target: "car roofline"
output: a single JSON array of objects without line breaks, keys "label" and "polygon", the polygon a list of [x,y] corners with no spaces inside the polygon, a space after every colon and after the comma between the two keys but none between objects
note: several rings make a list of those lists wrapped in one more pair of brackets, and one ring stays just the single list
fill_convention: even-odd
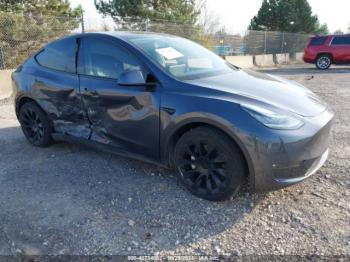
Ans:
[{"label": "car roofline", "polygon": [[181,38],[180,36],[172,35],[172,34],[153,32],[133,31],[102,31],[98,32],[94,32],[78,33],[74,33],[65,37],[79,37],[93,35],[100,35],[109,36],[120,39],[121,40],[127,41],[134,36],[143,36],[141,35],[148,36],[161,36],[176,37]]}]

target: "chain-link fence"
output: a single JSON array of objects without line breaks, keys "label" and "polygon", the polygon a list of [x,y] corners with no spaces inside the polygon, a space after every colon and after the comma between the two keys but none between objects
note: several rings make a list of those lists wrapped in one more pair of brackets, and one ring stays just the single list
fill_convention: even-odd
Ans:
[{"label": "chain-link fence", "polygon": [[81,21],[80,18],[74,17],[32,16],[30,15],[0,12],[0,68],[15,68],[29,56],[38,50],[49,41],[71,33],[79,27]]},{"label": "chain-link fence", "polygon": [[161,20],[139,19],[124,19],[121,21],[116,21],[112,18],[98,19],[75,17],[36,16],[25,14],[19,14],[0,12],[0,69],[8,69],[15,68],[29,56],[38,50],[47,43],[63,36],[84,31],[86,32],[107,31],[143,31],[167,33],[184,37],[195,41],[222,56],[233,55],[291,53],[302,51],[308,39],[308,35],[276,32],[252,31],[248,31],[244,34],[229,34],[221,32],[215,33],[207,32],[206,29],[199,25],[192,25]]},{"label": "chain-link fence", "polygon": [[90,18],[85,18],[83,22],[83,27],[86,32],[113,31],[141,31],[150,32],[165,33],[180,36],[185,38],[190,39],[203,45],[212,50],[217,44],[219,45],[220,40],[217,36],[209,34],[199,25],[195,25],[159,19],[149,20],[151,19],[145,19],[125,18],[120,21],[116,21],[111,18],[103,19],[98,20]]},{"label": "chain-link fence", "polygon": [[244,53],[251,54],[269,54],[286,53],[290,53],[301,52],[304,48],[310,36],[303,34],[290,33],[280,32],[256,31],[248,31],[244,38]]},{"label": "chain-link fence", "polygon": [[153,20],[145,19],[141,20],[129,19],[125,19],[117,22],[112,19],[104,19],[97,23],[95,19],[87,19],[83,20],[87,31],[93,32],[96,31],[116,31],[121,30],[142,31],[159,32],[172,34],[184,37],[200,43],[218,54],[223,56],[232,55],[247,55],[289,53],[302,52],[310,35],[302,34],[265,31],[247,31],[243,34],[229,34],[222,32],[210,33],[200,26],[196,26],[161,20]]}]

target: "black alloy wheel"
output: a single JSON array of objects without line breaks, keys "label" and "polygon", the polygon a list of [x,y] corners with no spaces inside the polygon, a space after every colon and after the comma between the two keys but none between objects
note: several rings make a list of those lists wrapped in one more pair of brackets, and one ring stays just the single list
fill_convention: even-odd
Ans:
[{"label": "black alloy wheel", "polygon": [[51,127],[47,118],[45,114],[40,107],[33,102],[28,102],[21,107],[19,116],[19,120],[24,134],[29,142],[33,145],[42,147],[47,146],[51,143]]},{"label": "black alloy wheel", "polygon": [[175,148],[175,163],[180,175],[180,179],[186,188],[196,195],[205,199],[216,201],[225,199],[237,192],[241,185],[245,174],[244,161],[242,155],[234,142],[219,131],[211,128],[201,127],[192,130],[184,134],[180,139]]}]

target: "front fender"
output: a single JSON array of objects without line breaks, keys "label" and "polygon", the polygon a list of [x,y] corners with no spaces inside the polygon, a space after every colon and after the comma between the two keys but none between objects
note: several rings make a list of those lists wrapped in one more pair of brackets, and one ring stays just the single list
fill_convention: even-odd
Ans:
[{"label": "front fender", "polygon": [[[246,161],[249,173],[250,183],[254,183],[255,172],[253,162],[251,157],[246,147],[239,137],[240,130],[236,127],[229,121],[219,116],[206,112],[191,112],[179,116],[171,121],[169,121],[167,126],[163,131],[161,137],[160,146],[161,160],[164,165],[170,166],[171,164],[169,160],[174,148],[175,141],[174,140],[177,136],[178,132],[185,132],[190,129],[194,127],[205,125],[215,128],[223,132],[235,142],[240,149]],[[161,119],[167,118],[166,114],[161,114]]]}]

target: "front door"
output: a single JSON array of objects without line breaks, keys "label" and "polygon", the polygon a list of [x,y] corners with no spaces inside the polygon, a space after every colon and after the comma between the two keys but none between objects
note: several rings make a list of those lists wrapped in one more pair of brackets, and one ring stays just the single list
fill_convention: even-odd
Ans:
[{"label": "front door", "polygon": [[118,85],[118,77],[125,70],[132,68],[137,68],[142,70],[146,74],[148,73],[144,66],[127,50],[123,47],[111,41],[111,42],[91,36],[87,36],[80,39],[80,45],[78,59],[78,71],[80,82],[80,89],[82,93],[82,100],[89,119],[91,123],[92,133],[91,140],[102,143],[123,151],[142,155],[156,161],[159,157],[159,120],[160,98],[160,86],[156,87],[151,90],[144,86],[122,86]]}]

